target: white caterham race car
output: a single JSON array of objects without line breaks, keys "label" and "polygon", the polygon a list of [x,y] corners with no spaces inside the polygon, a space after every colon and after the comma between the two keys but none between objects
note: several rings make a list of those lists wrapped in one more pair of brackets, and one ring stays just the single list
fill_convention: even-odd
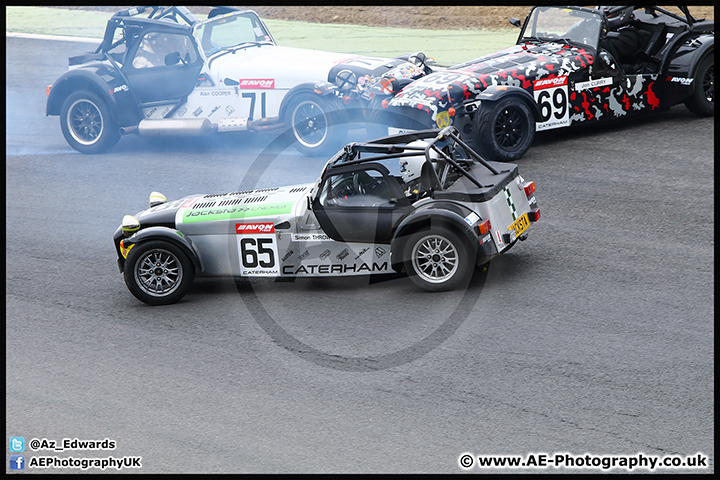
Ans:
[{"label": "white caterham race car", "polygon": [[215,132],[252,131],[292,131],[298,150],[307,154],[330,153],[345,144],[348,126],[353,122],[363,122],[371,94],[369,90],[384,82],[416,79],[430,72],[432,60],[419,52],[394,59],[328,52],[279,46],[264,23],[255,12],[226,7],[213,8],[206,20],[198,20],[186,7],[136,7],[116,13],[108,22],[102,43],[93,53],[69,57],[70,68],[48,88],[46,115],[59,115],[62,132],[70,145],[81,153],[100,153],[115,145],[122,134],[137,134],[142,136],[205,135]]},{"label": "white caterham race car", "polygon": [[163,194],[154,191],[150,197],[150,208],[134,215],[126,215],[113,236],[120,271],[130,292],[140,300],[152,306],[177,302],[187,293],[196,275],[214,277],[287,277],[371,275],[406,272],[414,283],[425,290],[436,291],[460,288],[468,283],[476,266],[484,264],[527,237],[527,229],[540,218],[534,182],[522,179],[515,164],[488,162],[463,143],[453,126],[440,131],[428,130],[376,139],[370,142],[348,144],[328,161],[316,183],[206,195],[193,195],[168,203]]}]

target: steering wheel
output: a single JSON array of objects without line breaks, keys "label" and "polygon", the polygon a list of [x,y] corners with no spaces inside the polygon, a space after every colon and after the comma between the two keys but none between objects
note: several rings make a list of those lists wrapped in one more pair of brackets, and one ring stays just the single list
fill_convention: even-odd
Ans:
[{"label": "steering wheel", "polygon": [[363,172],[359,172],[354,174],[352,179],[353,183],[353,190],[358,194],[365,194],[366,192],[364,183],[361,182],[360,177],[360,173],[362,173]]}]

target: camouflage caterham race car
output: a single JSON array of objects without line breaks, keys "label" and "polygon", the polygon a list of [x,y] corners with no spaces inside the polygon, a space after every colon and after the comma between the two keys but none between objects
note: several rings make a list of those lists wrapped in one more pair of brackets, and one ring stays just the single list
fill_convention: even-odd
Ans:
[{"label": "camouflage caterham race car", "polygon": [[375,122],[390,128],[389,133],[452,125],[488,159],[506,161],[518,159],[528,150],[536,132],[570,126],[625,119],[649,112],[661,111],[682,102],[694,113],[701,116],[714,116],[714,22],[695,19],[684,5],[675,12],[643,3],[630,6],[588,8],[547,6],[534,7],[523,24],[515,18],[510,23],[523,28],[515,46],[427,75],[416,80],[398,79],[373,99]]}]

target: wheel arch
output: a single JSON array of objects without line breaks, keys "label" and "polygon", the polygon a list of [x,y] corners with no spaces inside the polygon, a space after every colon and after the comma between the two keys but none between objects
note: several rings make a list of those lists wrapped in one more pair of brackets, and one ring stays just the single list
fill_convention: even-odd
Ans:
[{"label": "wheel arch", "polygon": [[[126,239],[132,245],[138,245],[149,241],[158,240],[166,241],[179,247],[186,253],[197,270],[203,271],[203,266],[199,252],[192,240],[177,230],[161,226],[155,226],[140,230]],[[120,268],[123,272],[125,258],[120,254]]]},{"label": "wheel arch", "polygon": [[485,101],[492,102],[497,102],[509,98],[517,98],[523,101],[529,106],[534,118],[536,122],[540,120],[542,115],[541,114],[540,108],[531,94],[522,88],[516,86],[492,85],[485,90],[479,95],[480,105]]},{"label": "wheel arch", "polygon": [[426,230],[430,231],[434,228],[445,228],[454,231],[464,241],[471,252],[475,255],[477,251],[478,239],[476,234],[459,213],[449,210],[437,208],[429,208],[429,209],[417,211],[404,219],[398,226],[391,241],[391,250],[392,268],[396,271],[401,271],[403,264],[407,258],[405,257],[407,241],[412,234]]},{"label": "wheel arch", "polygon": [[116,101],[110,94],[110,88],[109,84],[90,72],[82,70],[78,70],[69,73],[57,80],[51,87],[46,106],[46,116],[55,115],[60,115],[62,106],[64,102],[72,93],[83,90],[88,90],[99,96],[107,105],[115,122],[120,123],[119,109]]},{"label": "wheel arch", "polygon": [[707,47],[700,50],[693,56],[692,62],[690,66],[690,77],[693,78],[697,75],[697,71],[701,64],[706,58],[710,57],[714,57],[714,38],[707,46]]},{"label": "wheel arch", "polygon": [[335,97],[335,93],[338,91],[338,87],[328,82],[319,82],[315,83],[311,82],[305,82],[295,86],[284,96],[279,109],[279,118],[285,118],[288,110],[298,96],[305,94],[314,95],[318,97],[331,97],[335,100],[340,101]]},{"label": "wheel arch", "polygon": [[703,34],[695,37],[693,41],[688,38],[674,50],[671,57],[666,62],[661,69],[663,75],[686,76],[690,78],[694,77],[699,66],[707,57],[714,55],[714,35],[707,34]]}]

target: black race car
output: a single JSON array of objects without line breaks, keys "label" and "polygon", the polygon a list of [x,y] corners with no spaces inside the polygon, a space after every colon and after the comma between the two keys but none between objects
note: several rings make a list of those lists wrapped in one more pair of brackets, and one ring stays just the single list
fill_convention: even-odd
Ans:
[{"label": "black race car", "polygon": [[389,75],[393,78],[417,78],[430,71],[429,59],[419,52],[395,59],[371,57],[279,46],[256,12],[227,7],[213,8],[205,20],[199,20],[186,7],[137,7],[117,12],[109,21],[102,42],[94,52],[69,58],[70,68],[48,88],[47,115],[59,115],[62,132],[70,146],[83,153],[100,153],[114,145],[123,133],[145,136],[172,135],[186,136],[205,135],[214,132],[291,130],[298,150],[307,154],[326,153],[343,145],[349,122],[363,121],[367,98],[365,90]]},{"label": "black race car", "polygon": [[383,91],[377,89],[374,101],[374,122],[390,127],[389,133],[452,125],[487,158],[502,161],[519,159],[531,145],[535,132],[575,125],[624,119],[648,112],[661,111],[682,102],[694,113],[703,116],[714,116],[714,22],[695,19],[684,5],[679,6],[676,14],[664,8],[644,4],[594,8],[547,6],[535,6],[523,23],[511,18],[511,24],[523,28],[515,46],[414,80],[398,79]]}]

